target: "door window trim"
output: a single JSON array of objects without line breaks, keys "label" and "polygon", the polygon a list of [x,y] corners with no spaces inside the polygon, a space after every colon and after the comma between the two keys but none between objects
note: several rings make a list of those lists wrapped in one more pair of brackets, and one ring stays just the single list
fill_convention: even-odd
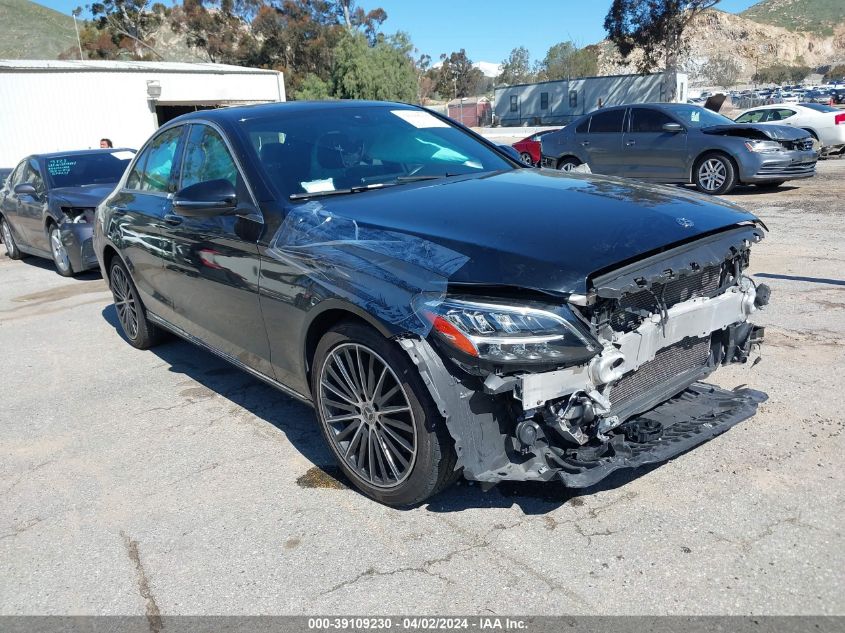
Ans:
[{"label": "door window trim", "polygon": [[140,161],[143,157],[144,163],[141,173],[146,174],[146,164],[149,157],[146,153],[149,146],[155,139],[173,129],[182,128],[178,138],[176,150],[174,154],[174,164],[172,165],[168,183],[172,185],[173,177],[173,170],[179,164],[177,160],[181,153],[180,149],[184,144],[186,130],[189,126],[188,124],[182,122],[161,128],[153,135],[148,140],[137,153],[133,161],[126,171],[120,183],[120,191],[136,195],[151,195],[161,197],[171,197],[173,192],[138,189],[129,189],[126,185],[130,176]]}]

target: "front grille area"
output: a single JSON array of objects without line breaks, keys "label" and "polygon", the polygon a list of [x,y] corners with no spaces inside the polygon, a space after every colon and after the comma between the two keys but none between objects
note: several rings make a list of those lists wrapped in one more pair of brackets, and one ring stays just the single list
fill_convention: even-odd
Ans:
[{"label": "front grille area", "polygon": [[679,303],[695,297],[710,296],[719,288],[721,265],[715,265],[704,268],[696,273],[688,275],[669,281],[664,284],[654,284],[651,289],[632,293],[624,296],[619,300],[617,309],[611,314],[610,325],[615,331],[628,332],[639,326],[643,319],[645,314],[659,312],[658,301],[661,297],[668,309]]},{"label": "front grille area", "polygon": [[808,151],[812,149],[813,145],[813,140],[809,137],[802,139],[794,141],[784,140],[778,141],[785,149],[789,150],[793,150]]},{"label": "front grille area", "polygon": [[808,162],[795,163],[788,165],[777,164],[773,165],[763,165],[756,174],[758,176],[791,176],[811,174],[815,171],[816,165],[816,161],[806,161]]},{"label": "front grille area", "polygon": [[687,372],[704,367],[708,360],[710,352],[710,337],[700,338],[689,337],[681,341],[658,351],[654,359],[643,364],[638,369],[623,376],[611,389],[609,397],[613,411],[635,398],[646,397],[655,389],[669,381]]}]

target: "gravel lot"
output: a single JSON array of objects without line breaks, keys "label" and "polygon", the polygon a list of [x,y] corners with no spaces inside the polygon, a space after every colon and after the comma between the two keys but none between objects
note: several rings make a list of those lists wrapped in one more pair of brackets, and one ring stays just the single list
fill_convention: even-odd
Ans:
[{"label": "gravel lot", "polygon": [[397,511],[372,503],[318,468],[332,464],[310,410],[189,344],[175,340],[149,352],[138,352],[120,339],[109,293],[97,274],[64,280],[46,260],[0,261],[0,343],[4,367],[0,390],[0,614],[272,614],[335,613],[845,614],[844,442],[841,399],[845,383],[845,159],[820,163],[818,177],[765,195],[748,188],[728,198],[760,214],[772,232],[754,252],[751,271],[773,288],[773,305],[757,320],[769,327],[761,364],[723,369],[713,379],[729,388],[744,382],[771,395],[756,417],[668,464],[608,480],[600,489],[574,494],[556,485],[501,485],[486,493],[465,482],[414,510]]}]

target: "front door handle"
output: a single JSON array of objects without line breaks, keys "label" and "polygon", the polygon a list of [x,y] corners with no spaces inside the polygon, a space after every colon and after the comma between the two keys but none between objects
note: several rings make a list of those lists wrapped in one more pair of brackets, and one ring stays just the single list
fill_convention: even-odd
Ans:
[{"label": "front door handle", "polygon": [[165,223],[171,226],[177,226],[181,224],[184,220],[182,216],[171,214],[166,214],[163,219]]},{"label": "front door handle", "polygon": [[590,142],[588,141],[584,141],[580,143],[582,147],[586,147],[590,145]]},{"label": "front door handle", "polygon": [[625,142],[625,145],[629,147],[632,146],[633,146],[637,143],[633,140],[629,140]]}]

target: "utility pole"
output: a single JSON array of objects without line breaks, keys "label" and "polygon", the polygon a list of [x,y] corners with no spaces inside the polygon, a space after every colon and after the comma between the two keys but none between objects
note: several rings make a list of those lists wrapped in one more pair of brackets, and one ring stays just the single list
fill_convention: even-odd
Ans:
[{"label": "utility pole", "polygon": [[72,13],[75,29],[79,52],[80,60],[84,60],[83,55],[77,21],[77,10],[73,10]]}]

